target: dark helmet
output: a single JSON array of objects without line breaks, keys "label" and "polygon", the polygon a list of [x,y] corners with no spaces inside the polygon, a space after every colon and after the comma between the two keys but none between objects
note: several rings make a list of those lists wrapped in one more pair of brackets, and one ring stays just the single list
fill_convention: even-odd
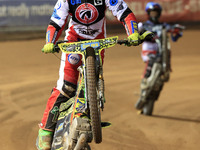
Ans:
[{"label": "dark helmet", "polygon": [[162,9],[161,5],[155,2],[148,2],[146,6],[145,10],[148,14],[149,16],[151,10],[152,11],[157,11],[158,12],[158,16],[155,18],[149,18],[153,21],[158,21],[159,16],[160,17],[162,10]]}]

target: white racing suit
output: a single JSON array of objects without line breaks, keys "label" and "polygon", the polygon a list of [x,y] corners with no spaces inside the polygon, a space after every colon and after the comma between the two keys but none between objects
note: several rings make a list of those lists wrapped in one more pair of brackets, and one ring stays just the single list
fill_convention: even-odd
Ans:
[{"label": "white racing suit", "polygon": [[142,59],[146,64],[146,65],[143,77],[147,77],[146,78],[150,76],[151,69],[153,64],[155,61],[159,61],[160,57],[158,44],[155,41],[156,38],[159,39],[161,38],[162,30],[164,26],[168,32],[169,30],[171,33],[171,38],[173,42],[175,42],[179,39],[178,38],[182,36],[182,33],[177,32],[175,36],[172,35],[174,31],[170,31],[172,30],[172,26],[166,23],[159,23],[155,24],[149,20],[143,23],[141,21],[138,25],[138,28],[139,32],[143,32],[141,31],[146,30],[153,32],[155,35],[155,39],[154,39],[150,41],[144,41],[142,45],[142,50],[141,55]]},{"label": "white racing suit", "polygon": [[[159,52],[159,47],[158,43],[156,43],[155,39],[161,40],[163,26],[168,31],[166,32],[171,32],[171,37],[173,42],[177,41],[180,36],[182,36],[178,31],[175,36],[173,35],[174,33],[173,27],[168,24],[164,23],[159,23],[155,24],[149,20],[147,22],[141,23],[138,24],[138,28],[139,32],[142,32],[146,30],[153,32],[155,34],[154,39],[153,39],[150,41],[144,41],[142,45],[142,50],[141,54],[142,58],[146,65],[143,76],[142,77],[141,88],[141,92],[140,97],[137,103],[136,108],[140,109],[139,102],[141,101],[145,101],[149,99],[153,100],[157,100],[161,91],[163,86],[163,82],[159,80],[157,79],[159,79],[156,74],[150,74],[157,71],[160,71],[161,73],[161,65],[159,64],[161,61],[162,57],[160,53]],[[170,58],[170,49],[169,51],[169,60]],[[153,91],[151,92],[149,94],[149,91]],[[144,98],[146,97],[147,99]],[[154,67],[154,71],[153,69]]]}]

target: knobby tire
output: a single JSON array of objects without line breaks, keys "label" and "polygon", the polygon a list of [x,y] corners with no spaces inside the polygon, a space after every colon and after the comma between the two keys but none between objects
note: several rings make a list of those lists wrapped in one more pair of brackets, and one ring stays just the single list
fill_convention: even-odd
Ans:
[{"label": "knobby tire", "polygon": [[150,100],[144,105],[143,109],[143,113],[144,115],[151,116],[153,112],[154,104],[155,101],[154,100]]},{"label": "knobby tire", "polygon": [[96,74],[95,57],[95,53],[93,48],[92,47],[88,47],[86,51],[86,76],[87,82],[86,80],[88,101],[90,111],[90,115],[92,127],[94,142],[97,143],[101,143],[102,141],[102,136],[101,121],[99,103],[97,97],[97,87]]}]

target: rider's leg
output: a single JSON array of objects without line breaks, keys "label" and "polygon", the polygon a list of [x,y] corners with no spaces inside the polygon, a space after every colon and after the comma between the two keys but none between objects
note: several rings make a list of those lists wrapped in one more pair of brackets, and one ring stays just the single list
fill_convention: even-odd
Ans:
[{"label": "rider's leg", "polygon": [[138,109],[142,109],[146,101],[145,97],[147,96],[144,94],[148,93],[146,91],[148,88],[147,78],[151,75],[152,68],[154,63],[156,60],[156,58],[158,50],[158,45],[155,43],[148,42],[144,42],[142,46],[142,58],[145,63],[145,70],[143,74],[141,83],[140,87],[141,91],[140,96],[138,100],[135,105],[136,108]]},{"label": "rider's leg", "polygon": [[151,53],[149,54],[148,55],[148,59],[145,63],[146,65],[145,69],[141,83],[141,91],[146,90],[148,87],[147,78],[150,77],[152,70],[153,65],[156,61],[156,55]]},{"label": "rider's leg", "polygon": [[140,89],[141,91],[140,96],[138,100],[135,105],[136,108],[140,110],[140,108],[141,110],[146,102],[147,92],[148,88],[148,84],[147,79],[151,74],[152,68],[155,61],[154,57],[149,57],[148,62],[147,60],[146,65],[142,80],[140,85]]},{"label": "rider's leg", "polygon": [[154,63],[156,58],[158,55],[158,47],[157,43],[148,42],[144,42],[142,45],[142,51],[141,56],[144,63],[145,61],[146,67],[145,65],[145,70],[143,74],[142,79],[148,78],[150,76],[153,64]]},{"label": "rider's leg", "polygon": [[[60,91],[55,88],[54,88],[50,97],[48,100],[46,108],[41,122],[39,125],[40,129],[39,130],[37,141],[37,148],[40,150],[49,150],[51,147],[52,139],[54,131],[59,113],[59,108],[61,103],[66,102],[69,98],[70,97],[74,96],[75,88],[76,86],[70,83],[69,84],[71,84],[71,88],[69,88],[71,91],[68,90],[65,94],[66,96],[68,92],[68,97],[67,97],[60,93]],[[70,87],[69,85],[67,86]]]},{"label": "rider's leg", "polygon": [[[49,99],[48,100],[46,108],[41,122],[39,126],[40,128],[36,145],[39,150],[49,150],[51,146],[52,139],[53,133],[55,129],[57,118],[59,114],[59,108],[61,103],[65,102],[75,95],[76,87],[78,77],[78,73],[77,69],[79,65],[80,66],[81,62],[82,61],[75,59],[80,57],[79,56],[69,55],[63,54],[62,56],[60,69],[59,74],[59,79],[57,82],[57,87],[53,89],[53,90]],[[62,61],[65,60],[67,61]]]},{"label": "rider's leg", "polygon": [[143,74],[144,78],[148,78],[151,74],[151,72],[153,65],[155,61],[155,57],[157,56],[150,54],[148,56],[148,61],[146,63],[145,71],[144,72],[144,76]]}]

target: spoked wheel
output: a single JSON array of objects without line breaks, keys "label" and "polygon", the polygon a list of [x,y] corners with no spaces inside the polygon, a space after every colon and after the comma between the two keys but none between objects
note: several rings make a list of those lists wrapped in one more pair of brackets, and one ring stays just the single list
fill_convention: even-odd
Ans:
[{"label": "spoked wheel", "polygon": [[90,115],[92,127],[94,142],[97,143],[101,143],[102,141],[102,137],[101,120],[99,103],[97,97],[97,87],[96,74],[95,57],[95,52],[93,48],[92,47],[88,47],[86,50],[86,80],[87,90],[88,102],[90,111]]},{"label": "spoked wheel", "polygon": [[154,90],[157,89],[155,90],[157,91],[152,91],[148,97],[148,99],[144,106],[142,110],[142,113],[145,115],[151,116],[153,112],[154,108],[155,101],[157,100],[164,85],[163,82],[158,82],[162,80],[157,80],[158,86],[154,86]]},{"label": "spoked wheel", "polygon": [[144,106],[142,112],[145,116],[146,115],[151,116],[153,112],[154,105],[155,101],[153,100],[149,100]]}]

